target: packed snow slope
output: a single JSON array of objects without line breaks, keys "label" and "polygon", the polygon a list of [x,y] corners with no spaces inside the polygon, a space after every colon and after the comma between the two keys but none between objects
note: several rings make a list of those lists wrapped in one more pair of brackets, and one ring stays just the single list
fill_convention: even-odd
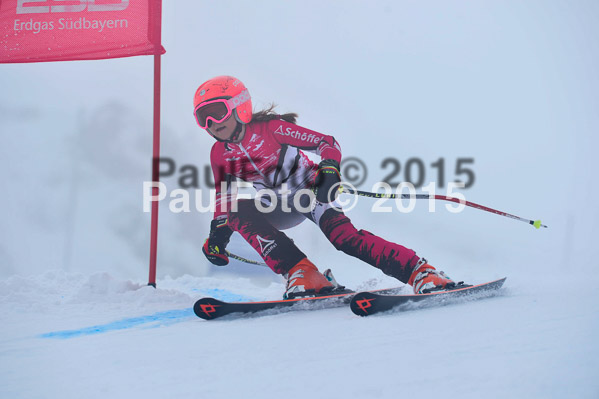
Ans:
[{"label": "packed snow slope", "polygon": [[383,398],[414,397],[440,393],[447,397],[596,398],[599,388],[595,375],[599,366],[597,296],[572,285],[531,283],[518,277],[510,279],[500,296],[365,318],[353,315],[347,307],[321,310],[228,318],[207,322],[194,316],[190,306],[199,296],[209,295],[231,300],[276,298],[283,288],[278,282],[259,289],[247,278],[220,279],[191,277],[161,280],[158,289],[115,279],[104,273],[89,277],[49,272],[32,279],[10,278],[1,285],[4,326],[0,342],[2,382],[0,396],[8,398],[202,397],[217,398],[257,397],[277,398],[377,397]]},{"label": "packed snow slope", "polygon": [[[596,151],[599,147],[598,2],[498,1],[479,2],[343,1],[254,2],[177,0],[163,4],[162,156],[174,160],[172,174],[161,177],[170,192],[189,182],[189,165],[198,169],[197,197],[208,199],[210,137],[192,120],[192,96],[198,85],[210,77],[227,73],[239,77],[250,90],[256,110],[276,101],[279,112],[298,112],[300,125],[337,137],[345,158],[358,157],[369,169],[360,189],[369,190],[380,180],[404,181],[409,159],[422,160],[425,183],[434,182],[438,194],[446,194],[448,183],[468,176],[459,172],[458,159],[471,159],[473,185],[461,191],[468,200],[528,218],[541,220],[550,227],[539,231],[523,223],[469,208],[453,215],[440,202],[433,213],[425,201],[404,214],[389,200],[390,213],[373,212],[374,200],[362,198],[348,214],[356,226],[411,248],[455,279],[475,284],[507,276],[506,285],[495,297],[360,319],[345,308],[238,317],[206,322],[193,316],[193,302],[204,295],[231,301],[280,299],[285,282],[266,268],[235,262],[221,269],[207,262],[199,249],[209,231],[210,213],[170,211],[168,199],[160,203],[157,290],[147,286],[150,218],[143,210],[142,183],[150,179],[152,116],[152,58],[144,57],[88,62],[0,65],[0,157],[5,165],[0,203],[0,398],[258,397],[263,398],[400,397],[599,398],[599,296],[597,286],[599,219]],[[340,282],[354,289],[395,286],[399,283],[359,261],[334,250],[314,225],[307,222],[286,232],[320,269],[331,268]],[[237,233],[227,249],[245,257],[259,259]],[[411,178],[418,177],[418,161],[412,161]],[[395,160],[401,163],[400,172],[390,178]],[[345,178],[355,177],[355,170],[346,170]]]}]

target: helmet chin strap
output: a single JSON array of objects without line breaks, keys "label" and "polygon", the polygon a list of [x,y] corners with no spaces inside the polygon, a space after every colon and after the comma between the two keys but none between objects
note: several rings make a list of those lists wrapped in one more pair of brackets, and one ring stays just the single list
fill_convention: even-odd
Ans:
[{"label": "helmet chin strap", "polygon": [[243,124],[238,121],[238,122],[229,140],[226,141],[231,142],[236,142],[238,139],[243,128],[244,124]]}]

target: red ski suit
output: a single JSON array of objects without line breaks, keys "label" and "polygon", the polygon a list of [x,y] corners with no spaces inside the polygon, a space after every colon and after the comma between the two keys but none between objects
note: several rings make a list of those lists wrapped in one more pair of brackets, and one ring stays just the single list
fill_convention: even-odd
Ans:
[{"label": "red ski suit", "polygon": [[[281,230],[298,224],[307,218],[316,223],[335,248],[360,259],[380,269],[385,273],[407,283],[413,268],[419,259],[413,250],[385,240],[365,230],[357,230],[336,203],[326,204],[310,204],[308,196],[301,194],[302,190],[311,188],[318,167],[302,151],[312,151],[324,159],[341,160],[341,149],[334,138],[279,119],[266,122],[251,122],[245,126],[245,134],[240,143],[215,142],[211,151],[211,161],[216,187],[216,203],[215,218],[227,218],[230,230],[239,232],[252,247],[259,253],[270,268],[277,273],[284,274],[306,256]],[[281,187],[286,186],[287,199],[286,203],[291,210],[284,211],[279,200],[274,211],[264,213],[259,210],[253,200],[239,200],[236,213],[232,209],[232,203],[235,199],[229,184],[236,178],[252,183],[256,189],[272,189],[281,199]],[[222,182],[227,182],[227,192],[220,191]],[[263,204],[271,204],[270,199],[262,199]],[[293,205],[297,195],[300,207]]]}]

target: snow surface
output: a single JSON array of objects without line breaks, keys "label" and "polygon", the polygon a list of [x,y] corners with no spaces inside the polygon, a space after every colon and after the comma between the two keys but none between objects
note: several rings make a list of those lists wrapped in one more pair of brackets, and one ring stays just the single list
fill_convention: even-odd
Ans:
[{"label": "snow surface", "polygon": [[[446,182],[454,180],[456,158],[474,157],[475,185],[463,192],[468,200],[529,218],[538,218],[551,227],[538,231],[522,223],[472,209],[452,215],[440,203],[432,214],[423,202],[411,213],[371,213],[372,200],[364,199],[348,214],[355,225],[412,248],[455,279],[478,283],[508,276],[504,289],[495,297],[366,318],[355,317],[348,308],[291,312],[204,322],[193,315],[191,308],[197,298],[209,295],[229,301],[279,299],[283,291],[283,280],[265,268],[233,262],[225,268],[213,267],[201,254],[200,245],[208,234],[210,213],[170,213],[167,202],[160,205],[157,289],[146,286],[150,216],[142,211],[142,182],[150,179],[152,80],[152,57],[86,62],[0,65],[0,156],[5,167],[0,205],[0,398],[124,398],[137,397],[266,398],[397,397],[599,398],[599,295],[597,287],[599,219],[596,151],[599,147],[598,2],[500,1],[477,2],[343,1],[202,2],[178,0],[164,3],[162,134],[162,155],[199,168],[201,189],[212,139],[197,127],[191,115],[191,99],[197,86],[208,77],[228,73],[239,77],[250,89],[256,109],[275,100],[281,112],[299,112],[301,125],[336,136],[346,157],[359,156],[370,168],[365,190],[391,172],[380,164],[387,157],[424,159],[428,182],[436,179],[431,163],[444,156]],[[398,282],[335,250],[308,221],[287,232],[321,269],[331,267],[340,282],[354,289],[395,286]],[[257,256],[237,234],[227,249],[256,260]],[[169,189],[178,188],[179,173],[163,179]]]},{"label": "snow surface", "polygon": [[219,279],[186,276],[161,280],[157,289],[113,278],[104,272],[88,277],[60,272],[49,272],[32,279],[13,277],[1,283],[2,300],[1,311],[5,322],[0,339],[2,385],[0,395],[5,398],[148,397],[281,397],[302,398],[309,392],[311,397],[412,397],[449,391],[449,397],[561,397],[594,398],[599,390],[595,374],[599,365],[597,297],[560,284],[533,287],[508,280],[508,287],[497,297],[365,318],[354,316],[348,308],[290,312],[262,316],[230,317],[208,323],[196,318],[189,305],[205,294],[231,300],[277,298],[283,288],[280,283],[258,290],[248,278]]}]

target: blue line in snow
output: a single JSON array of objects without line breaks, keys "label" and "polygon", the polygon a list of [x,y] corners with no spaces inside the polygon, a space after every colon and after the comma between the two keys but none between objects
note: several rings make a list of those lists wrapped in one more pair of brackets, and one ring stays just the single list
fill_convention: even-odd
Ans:
[{"label": "blue line in snow", "polygon": [[[169,325],[195,318],[192,308],[159,312],[151,315],[124,319],[104,324],[72,330],[68,330],[45,333],[38,336],[41,338],[66,339],[98,334],[114,331],[127,329],[147,324],[146,328],[154,328],[162,326]],[[217,289],[201,290],[204,296],[211,296],[220,300],[231,302],[250,300],[246,297],[235,294],[227,290],[215,288]]]},{"label": "blue line in snow", "polygon": [[149,323],[156,323],[155,325],[147,327],[158,327],[167,324],[172,324],[196,317],[190,307],[186,309],[159,312],[151,315],[124,319],[102,325],[98,325],[79,329],[59,331],[42,334],[38,337],[43,338],[66,339],[98,334],[114,331],[126,329]]}]

